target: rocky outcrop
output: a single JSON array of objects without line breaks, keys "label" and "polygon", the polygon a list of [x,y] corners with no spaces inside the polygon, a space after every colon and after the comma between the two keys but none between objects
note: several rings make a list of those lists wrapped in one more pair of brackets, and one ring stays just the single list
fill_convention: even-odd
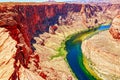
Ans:
[{"label": "rocky outcrop", "polygon": [[113,37],[113,38],[118,39],[120,39],[120,15],[117,15],[112,22],[112,24],[109,30],[109,31]]},{"label": "rocky outcrop", "polygon": [[[4,28],[0,28],[0,42],[1,40],[0,45],[0,56],[1,54],[0,61],[0,70],[1,68],[0,72],[1,74],[0,75],[0,79],[8,80],[11,75],[14,71],[14,61],[15,61],[13,57],[14,57],[17,50],[17,48],[15,47],[17,43],[14,39],[13,40],[11,36],[10,36],[8,31],[6,31],[8,30]],[[8,46],[9,45],[11,46]]]},{"label": "rocky outcrop", "polygon": [[120,57],[120,53],[119,55],[120,49],[120,42],[115,40],[111,35],[108,30],[106,31],[100,32],[100,33],[95,35],[91,38],[87,40],[84,41],[82,45],[82,47],[83,55],[87,58],[89,67],[98,74],[99,77],[103,80],[119,80],[120,78],[120,61],[119,63]]},{"label": "rocky outcrop", "polygon": [[[1,3],[0,8],[0,31],[1,36],[0,37],[2,42],[1,43],[0,50],[1,50],[0,54],[6,56],[4,55],[10,54],[9,58],[7,60],[3,61],[3,57],[0,58],[1,62],[1,64],[0,69],[3,65],[5,67],[4,72],[1,72],[1,80],[5,75],[5,79],[14,80],[19,79],[23,80],[28,78],[37,80],[48,79],[55,79],[48,76],[51,74],[48,75],[47,72],[51,72],[56,73],[53,76],[57,78],[58,77],[60,78],[60,76],[55,76],[56,75],[63,75],[58,70],[58,74],[53,67],[53,66],[46,69],[46,68],[41,68],[41,67],[40,61],[45,59],[46,61],[46,57],[51,56],[56,48],[55,47],[51,45],[48,40],[52,41],[56,41],[54,43],[58,45],[59,44],[60,45],[63,39],[72,33],[76,31],[80,31],[79,29],[83,28],[81,29],[91,28],[97,25],[108,22],[119,12],[119,5],[111,5],[105,4],[107,5],[99,4],[101,5],[95,4],[79,4],[59,3],[53,3],[55,4],[48,3],[40,4],[42,3],[37,4],[33,3],[22,3],[24,4],[19,3],[13,4],[15,3]],[[47,54],[42,55],[42,56],[35,52],[35,50],[32,44],[38,42],[33,39],[35,37],[39,37],[39,34],[42,34],[39,40],[38,40],[41,45],[39,45],[41,50],[41,48],[43,48],[40,52],[40,53],[46,51],[47,53]],[[71,80],[71,78],[70,71],[65,68],[67,66],[63,66],[68,72],[66,76],[64,75],[62,76],[64,77],[59,80],[66,78],[65,79]],[[12,68],[7,77],[4,73],[5,72],[10,68],[7,69],[8,65]],[[58,43],[56,40],[57,38],[55,34],[56,34],[60,36],[60,40]],[[48,63],[53,63],[49,62],[46,62],[46,63],[48,67]],[[49,35],[53,35],[51,39]],[[48,48],[48,47],[52,48],[52,51]],[[66,62],[62,61],[61,63],[65,63]],[[10,36],[7,39],[6,36]],[[64,70],[63,73],[67,73]],[[52,52],[47,52],[49,50]],[[37,46],[38,50],[40,49]],[[111,11],[113,12],[115,13],[111,13]],[[9,47],[5,46],[9,45]],[[57,65],[56,61],[55,64]],[[44,57],[43,58],[43,59],[40,58]],[[45,66],[41,66],[46,67],[46,65]]]}]

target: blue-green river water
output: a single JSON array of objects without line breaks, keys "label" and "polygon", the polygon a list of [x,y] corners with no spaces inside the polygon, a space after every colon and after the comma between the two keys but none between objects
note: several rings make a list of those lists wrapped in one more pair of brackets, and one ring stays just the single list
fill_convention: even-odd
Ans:
[{"label": "blue-green river water", "polygon": [[74,73],[78,80],[96,80],[96,79],[93,75],[88,72],[83,63],[83,57],[81,56],[83,56],[81,48],[82,40],[77,40],[79,41],[74,42],[74,40],[80,37],[85,34],[89,34],[90,32],[94,32],[93,33],[97,31],[101,31],[109,29],[110,25],[101,25],[99,28],[93,29],[86,31],[84,31],[78,34],[73,36],[68,40],[66,41],[65,46],[66,44],[66,49],[67,53],[68,53],[66,58],[67,58],[68,63],[71,68],[73,73]]}]

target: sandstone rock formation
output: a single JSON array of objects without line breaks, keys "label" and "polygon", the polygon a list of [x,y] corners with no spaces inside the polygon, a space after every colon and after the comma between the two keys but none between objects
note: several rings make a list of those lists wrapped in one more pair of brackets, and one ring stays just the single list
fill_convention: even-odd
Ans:
[{"label": "sandstone rock formation", "polygon": [[[68,68],[68,65],[64,62],[64,57],[60,57],[56,59],[50,60],[50,57],[58,53],[56,50],[60,46],[62,41],[68,36],[73,33],[76,32],[89,28],[91,28],[97,25],[111,21],[115,15],[119,14],[119,5],[99,4],[79,4],[59,3],[50,4],[48,3],[43,3],[45,4],[39,3],[1,3],[0,6],[0,41],[1,39],[0,46],[0,68],[1,70],[0,75],[0,79],[4,80],[20,80],[25,80],[29,79],[34,80],[56,80],[54,79],[61,80],[65,79],[68,80],[74,80],[74,79]],[[55,24],[59,25],[56,28]],[[64,65],[59,65],[59,64],[63,64]],[[112,13],[110,12],[114,12],[114,14]],[[37,44],[32,44],[35,43]]]},{"label": "sandstone rock formation", "polygon": [[[14,57],[17,50],[17,48],[15,47],[17,43],[14,39],[13,40],[11,36],[10,36],[8,31],[6,31],[8,30],[4,28],[0,28],[0,47],[1,45],[0,50],[0,56],[1,54],[0,61],[0,71],[1,75],[0,73],[0,79],[8,80],[11,75],[14,71],[14,61],[15,61],[13,57]],[[8,46],[9,45],[11,46]]]},{"label": "sandstone rock formation", "polygon": [[87,40],[84,41],[82,45],[83,55],[88,59],[89,63],[89,67],[98,74],[98,76],[104,80],[119,80],[120,78],[120,53],[119,55],[120,49],[120,42],[116,41],[111,35],[108,30],[106,31],[104,31],[99,33],[95,35],[91,38]]},{"label": "sandstone rock formation", "polygon": [[117,15],[112,22],[112,24],[109,30],[109,31],[113,37],[113,38],[118,39],[120,39],[120,15]]}]

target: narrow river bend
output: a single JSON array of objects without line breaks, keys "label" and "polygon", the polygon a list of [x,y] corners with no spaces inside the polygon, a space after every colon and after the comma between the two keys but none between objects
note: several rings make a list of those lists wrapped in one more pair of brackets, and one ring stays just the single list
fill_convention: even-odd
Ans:
[{"label": "narrow river bend", "polygon": [[110,25],[102,25],[98,28],[97,28],[85,31],[80,33],[73,36],[68,40],[65,42],[67,54],[66,58],[68,62],[68,63],[76,77],[77,77],[78,80],[95,80],[97,79],[93,76],[95,75],[90,74],[90,73],[85,67],[83,63],[83,56],[81,48],[82,41],[85,40],[85,39],[90,37],[97,33],[99,31],[101,31],[109,29]]}]

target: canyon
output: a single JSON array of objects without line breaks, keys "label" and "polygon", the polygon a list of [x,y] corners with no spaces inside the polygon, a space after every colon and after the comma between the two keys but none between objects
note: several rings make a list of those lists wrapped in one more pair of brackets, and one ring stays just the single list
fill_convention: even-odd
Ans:
[{"label": "canyon", "polygon": [[59,48],[61,47],[61,44],[68,36],[81,31],[99,26],[101,24],[107,24],[111,22],[115,16],[119,14],[120,13],[119,4],[99,4],[95,3],[91,4],[86,4],[66,3],[1,3],[0,6],[0,56],[1,54],[0,61],[0,70],[1,68],[0,75],[0,79],[3,80],[74,80],[76,79],[68,65],[65,60],[66,54],[63,54],[59,52]]}]

